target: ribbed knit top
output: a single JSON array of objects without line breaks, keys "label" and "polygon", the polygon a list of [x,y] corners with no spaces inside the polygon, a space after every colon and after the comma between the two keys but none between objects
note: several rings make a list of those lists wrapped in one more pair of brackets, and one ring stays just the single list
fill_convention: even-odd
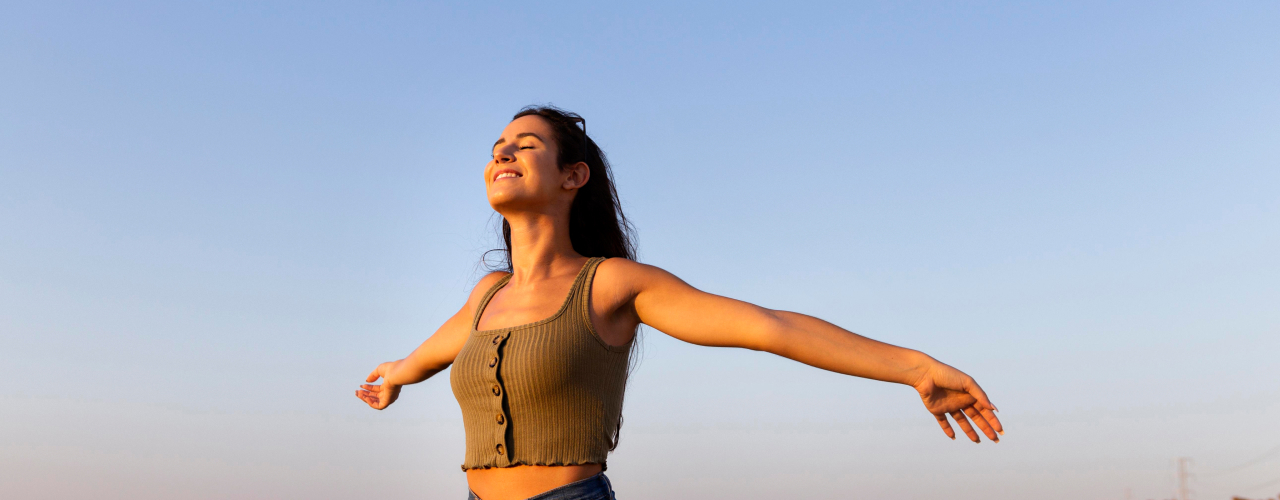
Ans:
[{"label": "ribbed knit top", "polygon": [[582,267],[560,309],[547,319],[517,326],[477,331],[481,314],[496,292],[510,281],[511,275],[504,276],[489,289],[478,305],[471,324],[471,333],[452,365],[450,383],[462,411],[466,436],[466,453],[462,469],[540,465],[567,465],[600,463],[603,468],[619,427],[630,347],[606,345],[591,324],[589,306],[591,286],[596,269],[604,257],[593,257]]}]

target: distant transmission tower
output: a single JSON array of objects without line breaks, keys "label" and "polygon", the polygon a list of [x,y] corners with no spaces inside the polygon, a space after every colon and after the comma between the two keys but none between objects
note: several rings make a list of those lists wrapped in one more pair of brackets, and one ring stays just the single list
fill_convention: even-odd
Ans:
[{"label": "distant transmission tower", "polygon": [[1188,469],[1193,460],[1187,457],[1180,457],[1176,459],[1177,465],[1178,500],[1190,500],[1189,489],[1187,486],[1187,481],[1191,474]]}]

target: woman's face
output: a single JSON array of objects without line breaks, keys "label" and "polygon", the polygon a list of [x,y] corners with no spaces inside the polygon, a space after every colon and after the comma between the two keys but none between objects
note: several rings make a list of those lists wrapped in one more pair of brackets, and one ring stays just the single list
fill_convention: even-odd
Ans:
[{"label": "woman's face", "polygon": [[527,210],[546,212],[548,208],[562,205],[566,212],[577,189],[586,183],[589,170],[584,162],[561,170],[557,164],[557,150],[550,125],[539,116],[529,115],[514,120],[505,128],[493,147],[491,160],[484,169],[488,200],[494,209],[505,215],[510,211]]}]

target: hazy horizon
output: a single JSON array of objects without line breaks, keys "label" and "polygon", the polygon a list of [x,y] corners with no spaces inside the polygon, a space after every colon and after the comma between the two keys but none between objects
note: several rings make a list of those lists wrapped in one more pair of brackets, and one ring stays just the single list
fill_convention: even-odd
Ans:
[{"label": "hazy horizon", "polygon": [[1176,491],[1174,459],[1190,457],[1192,499],[1275,498],[1280,490],[1280,258],[1280,4],[1268,2],[729,4],[540,4],[39,2],[7,4],[0,18],[0,371],[0,497],[18,499],[465,498],[462,422],[445,373],[411,387],[385,412],[371,410],[352,394],[375,364],[404,357],[458,308],[482,272],[479,256],[497,242],[481,175],[490,145],[520,106],[549,103],[580,113],[612,162],[623,207],[638,229],[639,261],[665,268],[701,290],[821,318],[877,340],[919,349],[974,376],[997,404],[1007,433],[998,444],[948,440],[911,388],[845,377],[763,353],[692,346],[645,328],[641,360],[627,390],[621,439],[607,470],[620,498],[923,498],[1166,499]]}]

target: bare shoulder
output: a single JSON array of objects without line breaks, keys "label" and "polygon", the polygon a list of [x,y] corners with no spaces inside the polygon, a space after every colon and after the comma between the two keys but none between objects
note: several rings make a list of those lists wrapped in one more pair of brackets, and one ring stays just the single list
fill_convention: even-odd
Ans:
[{"label": "bare shoulder", "polygon": [[468,298],[464,307],[465,310],[474,311],[483,297],[497,282],[511,273],[503,271],[493,271],[482,277],[473,288]]},{"label": "bare shoulder", "polygon": [[625,258],[616,257],[606,259],[597,266],[590,293],[591,320],[597,332],[606,343],[613,346],[624,346],[633,339],[640,320],[634,305],[636,298],[651,274],[664,271],[656,267],[640,263]]},{"label": "bare shoulder", "polygon": [[626,283],[631,286],[642,286],[656,282],[671,280],[680,281],[678,277],[659,267],[633,261],[629,259],[617,257],[604,260],[599,266],[598,273],[607,274],[610,278]]},{"label": "bare shoulder", "polygon": [[594,280],[593,289],[612,289],[618,291],[628,290],[634,287],[635,282],[656,267],[641,263],[622,257],[610,257],[598,264]]},{"label": "bare shoulder", "polygon": [[598,266],[594,287],[600,288],[599,292],[593,292],[593,297],[607,298],[614,297],[616,301],[623,302],[631,300],[640,292],[658,286],[676,284],[688,286],[675,275],[659,267],[630,260],[625,258],[616,257],[605,260]]}]

